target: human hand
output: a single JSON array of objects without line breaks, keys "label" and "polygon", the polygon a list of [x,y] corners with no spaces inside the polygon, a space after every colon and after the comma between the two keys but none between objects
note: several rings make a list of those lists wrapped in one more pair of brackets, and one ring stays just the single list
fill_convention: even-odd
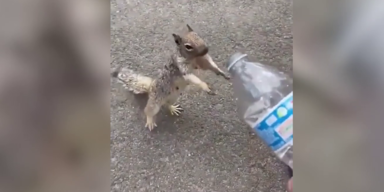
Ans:
[{"label": "human hand", "polygon": [[293,192],[293,177],[291,177],[288,182],[287,185],[287,191],[289,192]]}]

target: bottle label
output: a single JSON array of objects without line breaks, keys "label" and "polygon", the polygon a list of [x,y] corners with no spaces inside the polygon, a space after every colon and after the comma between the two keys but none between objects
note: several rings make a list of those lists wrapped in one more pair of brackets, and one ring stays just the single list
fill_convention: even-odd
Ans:
[{"label": "bottle label", "polygon": [[254,128],[258,135],[273,151],[277,152],[286,145],[293,142],[293,94],[292,92],[287,96],[274,107],[269,113],[259,120],[254,127]]}]

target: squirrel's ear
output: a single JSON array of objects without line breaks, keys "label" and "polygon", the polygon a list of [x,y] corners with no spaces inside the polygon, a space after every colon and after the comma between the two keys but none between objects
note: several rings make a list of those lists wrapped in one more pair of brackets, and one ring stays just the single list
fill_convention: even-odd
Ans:
[{"label": "squirrel's ear", "polygon": [[192,32],[193,30],[187,23],[186,27],[187,26],[189,32]]},{"label": "squirrel's ear", "polygon": [[181,41],[181,37],[180,36],[173,33],[172,35],[176,44],[179,45],[180,45]]}]

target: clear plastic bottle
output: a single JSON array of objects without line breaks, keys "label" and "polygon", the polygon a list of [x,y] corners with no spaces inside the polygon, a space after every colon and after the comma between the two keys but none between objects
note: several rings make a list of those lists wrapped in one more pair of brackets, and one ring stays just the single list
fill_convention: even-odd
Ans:
[{"label": "clear plastic bottle", "polygon": [[275,153],[283,162],[293,169],[293,92],[292,79],[287,75],[270,66],[264,65],[260,63],[249,61],[246,54],[236,53],[228,60],[227,68],[230,73],[234,91],[238,106],[238,111],[241,116],[248,125],[253,128],[256,133]]}]

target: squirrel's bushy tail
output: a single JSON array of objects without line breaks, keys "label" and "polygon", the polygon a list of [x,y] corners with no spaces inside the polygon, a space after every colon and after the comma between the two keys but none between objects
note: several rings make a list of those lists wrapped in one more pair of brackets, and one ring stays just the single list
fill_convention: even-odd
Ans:
[{"label": "squirrel's bushy tail", "polygon": [[147,93],[150,91],[153,81],[153,79],[149,77],[139,74],[136,73],[132,70],[125,68],[119,68],[115,70],[111,73],[112,77],[117,79],[119,83],[120,83],[124,86],[123,87],[136,94],[140,94]]}]

